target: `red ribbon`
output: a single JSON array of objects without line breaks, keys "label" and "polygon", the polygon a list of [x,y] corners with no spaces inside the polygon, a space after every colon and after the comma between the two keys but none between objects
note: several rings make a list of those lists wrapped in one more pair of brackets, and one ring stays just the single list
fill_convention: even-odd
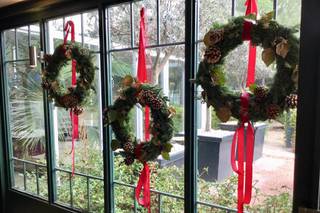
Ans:
[{"label": "red ribbon", "polygon": [[[254,149],[254,130],[248,116],[249,100],[249,93],[243,92],[241,96],[241,122],[234,135],[232,143],[231,152],[231,164],[232,168],[238,175],[238,202],[237,206],[238,210],[238,213],[243,213],[243,204],[249,204],[251,200],[252,188],[252,169]],[[246,137],[245,136],[245,123],[247,126]],[[238,161],[236,164],[236,152],[238,157]],[[244,159],[244,153],[246,153],[246,159]],[[244,161],[246,162],[245,167],[244,166]],[[246,145],[244,142],[246,138],[246,143]]]},{"label": "red ribbon", "polygon": [[[135,195],[136,197],[136,199],[140,205],[148,209],[148,212],[151,213],[150,191],[150,171],[149,167],[147,163],[144,163],[144,167],[140,174],[137,186]],[[141,193],[143,193],[143,197],[142,198],[140,197]],[[142,190],[143,188],[143,192]]]},{"label": "red ribbon", "polygon": [[[243,213],[244,208],[244,204],[249,204],[251,200],[252,192],[252,169],[254,150],[254,130],[252,125],[249,119],[248,113],[249,109],[249,95],[247,92],[243,92],[241,96],[240,122],[241,122],[239,126],[236,130],[233,138],[231,150],[231,164],[232,168],[238,175],[238,198],[237,207],[238,213]],[[256,53],[256,47],[252,45],[250,32],[252,28],[252,23],[247,21],[244,22],[242,37],[243,40],[249,40],[249,49],[248,62],[247,79],[246,86],[248,87],[255,82],[255,77]],[[253,14],[257,15],[258,9],[256,0],[247,0],[245,4],[247,6],[245,15]],[[246,136],[245,133],[245,127],[246,123],[247,125]],[[238,161],[236,164],[236,152],[238,157]],[[244,160],[244,154],[246,155]]]},{"label": "red ribbon", "polygon": [[[143,83],[147,82],[147,75],[146,60],[145,45],[146,47],[145,29],[144,12],[144,8],[142,8],[140,12],[140,26],[139,43],[138,64],[137,77],[139,81]],[[146,106],[145,109],[145,124],[144,122],[145,139],[146,141],[150,139],[149,125],[150,121],[149,119],[150,115],[150,111],[149,107]]]},{"label": "red ribbon", "polygon": [[[251,41],[251,37],[250,32],[252,27],[252,23],[247,21],[244,22],[242,37],[243,40],[249,40],[249,51],[248,64],[247,81],[246,86],[248,87],[255,82],[255,75],[256,55],[256,47],[252,45]],[[247,0],[245,4],[246,8],[246,12],[245,15],[253,14],[257,15],[258,11],[257,3],[256,0]]]},{"label": "red ribbon", "polygon": [[[71,150],[72,160],[72,176],[74,176],[75,166],[75,140],[79,138],[78,124],[79,122],[78,117],[74,112],[73,114],[73,109],[70,109],[70,116],[72,124],[72,146]],[[67,22],[64,28],[65,34],[64,41],[64,45],[68,44],[67,43],[69,33],[71,36],[71,42],[74,43],[75,41],[75,29],[73,21],[71,21],[71,20]],[[72,82],[72,86],[75,86],[77,82],[76,71],[76,61],[72,59]]]},{"label": "red ribbon", "polygon": [[[135,196],[138,203],[146,208],[147,208],[149,213],[151,212],[150,195],[150,172],[148,164],[145,161],[144,166],[144,167],[140,174],[138,182]],[[140,32],[139,47],[138,64],[137,77],[139,81],[143,83],[147,82],[147,78],[146,57],[145,48],[146,44],[145,31],[144,12],[144,8],[142,8],[140,12]],[[150,108],[146,106],[145,109],[145,120],[144,125],[145,125],[144,129],[145,133],[145,141],[148,141],[150,138],[149,126],[150,120]],[[140,196],[142,192],[142,187],[143,189],[143,197],[141,198]]]}]

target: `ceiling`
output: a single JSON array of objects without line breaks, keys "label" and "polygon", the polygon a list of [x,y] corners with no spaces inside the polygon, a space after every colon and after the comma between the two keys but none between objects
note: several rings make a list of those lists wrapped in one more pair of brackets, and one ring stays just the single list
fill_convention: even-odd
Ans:
[{"label": "ceiling", "polygon": [[3,7],[13,4],[23,1],[25,0],[0,0],[0,8]]}]

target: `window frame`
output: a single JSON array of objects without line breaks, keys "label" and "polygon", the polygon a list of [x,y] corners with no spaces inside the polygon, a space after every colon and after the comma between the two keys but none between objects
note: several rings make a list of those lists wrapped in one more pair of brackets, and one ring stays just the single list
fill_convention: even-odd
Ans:
[{"label": "window frame", "polygon": [[[316,91],[320,77],[314,67],[318,67],[319,55],[315,50],[310,51],[315,44],[309,41],[315,42],[315,35],[320,36],[317,24],[313,20],[318,20],[320,16],[317,10],[320,6],[320,2],[316,0],[302,1],[301,42],[301,48],[300,65],[305,74],[299,81],[299,95],[300,99],[298,111],[295,169],[293,212],[298,212],[299,206],[314,208],[319,208],[319,191],[320,155],[320,146],[318,142],[320,137],[316,130],[320,125],[320,109],[315,98],[320,99],[320,95]],[[130,1],[105,0],[89,1],[82,0],[78,1],[74,0],[55,0],[51,3],[27,2],[7,7],[6,10],[0,8],[0,31],[36,22],[40,23],[40,32],[42,51],[46,52],[46,45],[45,25],[46,21],[53,18],[94,9],[98,9],[99,18],[100,54],[102,98],[102,109],[111,104],[111,81],[108,51],[109,40],[107,34],[106,21],[107,16],[105,8],[109,7],[115,4],[125,3]],[[0,124],[0,140],[4,142],[0,149],[0,159],[2,207],[4,212],[10,207],[14,212],[18,212],[16,206],[20,204],[23,209],[29,208],[37,211],[41,209],[47,212],[78,212],[73,209],[58,205],[54,201],[54,179],[50,172],[54,172],[54,155],[52,147],[51,122],[50,104],[44,95],[47,159],[49,202],[15,190],[11,188],[10,170],[8,154],[11,150],[8,146],[10,139],[10,134],[7,128],[8,120],[6,109],[8,109],[8,101],[6,84],[7,80],[4,72],[3,53],[3,36],[1,36],[0,49],[1,47],[0,98],[1,103]],[[197,206],[196,179],[197,161],[196,129],[194,125],[196,118],[195,86],[187,82],[185,86],[185,141],[192,141],[185,144],[185,192],[184,199],[186,213],[196,212]],[[185,63],[185,79],[194,79],[196,72],[197,26],[196,17],[197,11],[196,0],[185,0],[185,58],[190,58]],[[107,142],[111,139],[111,128],[103,128],[102,137],[103,141],[104,171],[104,184],[105,212],[114,212],[113,205],[113,157],[111,149]],[[235,15],[236,0],[232,0],[232,5],[231,15]],[[29,13],[28,8],[39,7],[39,11]],[[277,11],[277,0],[273,0],[274,4],[275,18]],[[304,146],[306,141],[309,146]],[[311,184],[304,185],[307,182]]]}]

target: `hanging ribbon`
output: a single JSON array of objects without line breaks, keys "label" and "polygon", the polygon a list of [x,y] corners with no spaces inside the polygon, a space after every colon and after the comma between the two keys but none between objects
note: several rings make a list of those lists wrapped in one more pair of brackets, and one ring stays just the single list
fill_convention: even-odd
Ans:
[{"label": "hanging ribbon", "polygon": [[[74,112],[73,114],[73,109],[70,109],[70,116],[72,124],[72,146],[71,150],[72,164],[72,176],[74,176],[75,166],[75,140],[79,138],[78,123],[79,122],[78,117]],[[74,24],[72,21],[68,21],[65,26],[64,28],[65,34],[64,41],[64,45],[68,44],[67,43],[69,33],[71,36],[71,42],[74,43],[75,41],[75,29]],[[76,74],[76,61],[72,59],[72,78],[71,80],[72,86],[76,86],[77,81]]]},{"label": "hanging ribbon", "polygon": [[[147,82],[147,77],[146,58],[145,48],[146,44],[145,31],[144,12],[144,8],[142,8],[140,12],[140,26],[139,43],[138,64],[137,77],[139,81],[143,83]],[[145,114],[144,118],[145,120],[144,125],[145,139],[146,141],[150,139],[149,125],[150,121],[149,119],[150,117],[150,109],[147,105],[145,108]]]},{"label": "hanging ribbon", "polygon": [[[238,175],[238,196],[237,207],[238,213],[243,213],[244,209],[244,204],[249,204],[251,200],[252,192],[252,169],[254,150],[254,129],[249,119],[249,94],[244,91],[241,96],[240,115],[240,124],[236,130],[233,138],[231,150],[231,164],[232,168]],[[255,82],[255,77],[256,53],[256,47],[252,45],[250,31],[251,33],[252,23],[246,21],[243,27],[242,40],[249,40],[249,49],[248,62],[247,79],[246,86],[248,87]],[[258,9],[256,0],[247,0],[245,4],[246,8],[246,11],[245,15],[253,14],[257,15]],[[238,159],[236,164],[236,162],[236,155]]]},{"label": "hanging ribbon", "polygon": [[[150,201],[150,172],[148,164],[145,161],[144,166],[144,167],[140,174],[137,186],[136,194],[135,195],[137,200],[139,204],[147,208],[149,213],[151,212]],[[140,22],[139,47],[138,64],[137,77],[139,81],[143,83],[147,82],[147,78],[146,57],[145,49],[146,45],[145,31],[144,12],[144,8],[142,8],[140,12]],[[150,120],[149,121],[150,113],[150,108],[146,106],[145,109],[144,125],[145,141],[148,141],[150,138],[149,126]],[[143,192],[143,197],[141,198],[140,196],[142,192]],[[142,190],[143,187],[143,191]]]},{"label": "hanging ribbon", "polygon": [[[144,163],[144,166],[142,171],[141,171],[137,186],[135,195],[137,200],[140,205],[148,209],[148,213],[151,213],[150,191],[150,171],[149,167],[147,163]],[[141,193],[143,193],[143,197],[142,198],[140,197]],[[143,188],[143,192],[142,190]]]},{"label": "hanging ribbon", "polygon": [[[245,42],[245,40],[249,40],[249,49],[248,62],[247,81],[246,86],[248,87],[255,82],[255,76],[256,56],[256,47],[252,45],[251,41],[251,37],[250,32],[252,27],[252,23],[246,21],[244,24],[243,29],[242,38]],[[246,11],[245,15],[253,14],[257,15],[258,11],[257,3],[256,0],[247,0],[245,4],[246,8]]]},{"label": "hanging ribbon", "polygon": [[[231,164],[232,168],[238,175],[238,202],[237,206],[238,210],[238,213],[243,213],[243,204],[249,204],[251,200],[252,188],[252,169],[254,149],[254,130],[248,116],[249,102],[249,93],[243,92],[241,96],[241,122],[239,126],[236,130],[233,138],[231,150]],[[236,155],[238,157],[238,161],[236,164]],[[245,127],[246,129],[246,136],[245,133]],[[247,129],[245,126],[247,123]],[[244,168],[244,162],[246,163]],[[245,160],[244,157],[244,152],[245,154]]]}]

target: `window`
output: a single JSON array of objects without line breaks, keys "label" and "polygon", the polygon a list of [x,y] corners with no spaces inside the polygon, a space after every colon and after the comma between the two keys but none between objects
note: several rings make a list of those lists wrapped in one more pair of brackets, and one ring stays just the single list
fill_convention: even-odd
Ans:
[{"label": "window", "polygon": [[45,140],[44,114],[43,109],[43,95],[41,85],[38,83],[41,79],[40,66],[34,69],[29,67],[29,46],[34,45],[39,51],[40,43],[40,29],[38,24],[34,24],[4,31],[3,35],[4,41],[4,65],[7,81],[6,89],[8,117],[9,142],[8,146],[10,167],[11,183],[12,188],[19,190],[47,199],[48,194],[47,185],[47,170],[45,154],[46,149]]},{"label": "window", "polygon": [[[202,39],[214,22],[226,23],[231,17],[245,14],[244,0],[202,0],[192,1],[196,11],[195,17],[186,17],[190,12],[185,0],[145,0],[108,5],[96,5],[98,9],[86,11],[92,4],[79,13],[60,16],[46,15],[41,22],[9,29],[2,31],[3,52],[1,61],[4,75],[5,89],[0,94],[4,96],[7,114],[1,126],[6,126],[6,147],[8,151],[10,184],[9,188],[23,193],[30,197],[44,200],[51,206],[57,206],[78,212],[147,212],[144,208],[140,207],[135,200],[136,185],[142,166],[139,162],[129,167],[123,163],[124,159],[116,152],[109,152],[113,135],[109,133],[110,128],[102,126],[102,113],[107,97],[110,105],[118,97],[122,78],[127,75],[136,76],[138,56],[140,9],[145,6],[145,13],[147,45],[146,52],[149,83],[161,87],[163,94],[169,97],[170,103],[176,111],[174,118],[175,132],[172,140],[173,148],[169,160],[164,160],[161,156],[155,161],[150,163],[151,171],[151,194],[152,212],[236,212],[236,200],[237,178],[230,169],[230,146],[236,123],[220,123],[211,107],[210,109],[198,99],[192,100],[195,105],[190,103],[190,74],[197,71],[188,68],[188,64],[197,66],[202,59],[205,49]],[[75,43],[89,49],[94,55],[93,60],[97,68],[95,79],[95,91],[90,94],[88,104],[79,118],[79,139],[75,143],[75,174],[72,178],[71,164],[72,128],[69,112],[50,103],[46,94],[41,87],[41,60],[36,68],[29,68],[29,46],[36,46],[38,54],[42,48],[50,55],[63,41],[65,23],[71,19],[75,24]],[[295,120],[297,111],[291,110],[276,121],[256,123],[256,153],[254,165],[254,188],[253,200],[248,212],[265,212],[271,205],[276,212],[290,212],[292,207]],[[300,0],[258,0],[260,15],[275,9],[275,18],[284,25],[295,26],[300,24]],[[230,53],[226,63],[227,83],[232,89],[239,90],[245,82],[247,66],[247,43]],[[143,109],[137,105],[130,113],[131,125],[138,139],[143,140],[144,130],[144,123]],[[275,72],[275,67],[266,68],[259,56],[256,67],[256,84],[269,84]],[[59,79],[67,88],[71,83],[71,65],[67,64],[62,70]],[[195,38],[189,43],[191,36],[187,32],[194,27],[185,25],[189,18],[195,19]],[[185,197],[185,192],[195,188],[194,200]],[[197,165],[192,170],[184,159],[190,159]],[[194,44],[195,50],[195,58],[187,54]],[[196,139],[187,140],[190,135],[188,131],[196,132]],[[195,185],[187,180],[191,175],[196,181]],[[196,88],[195,95],[200,97],[201,88]],[[190,200],[192,210],[184,209]],[[187,150],[194,145],[193,155]],[[258,49],[257,56],[261,55],[262,49]],[[194,124],[189,125],[193,119],[197,120]],[[193,109],[196,113],[194,119],[192,113]]]},{"label": "window", "polygon": [[[291,110],[275,121],[268,121],[255,123],[255,153],[253,171],[253,197],[250,206],[247,210],[251,212],[264,212],[272,208],[276,212],[292,212],[294,154],[294,140],[296,117],[296,110]],[[199,212],[236,212],[237,202],[237,177],[232,171],[230,163],[230,151],[232,138],[237,124],[235,119],[227,123],[221,123],[212,109],[208,109],[207,106],[199,101],[197,105],[197,112],[198,120],[197,124],[198,134],[198,175],[197,197],[198,203],[197,208]],[[224,23],[234,14],[238,16],[245,14],[245,1],[240,0],[234,1],[235,7],[232,6],[232,0],[229,4],[224,1],[201,0],[197,5],[197,23],[199,27],[197,41],[197,63],[201,61],[204,53],[204,46],[202,39],[206,33],[215,22]],[[225,67],[227,78],[227,85],[233,89],[238,90],[245,86],[246,78],[248,47],[248,43],[245,43],[230,53],[226,60]],[[258,8],[260,16],[276,9],[277,14],[276,18],[281,24],[292,26],[299,24],[300,20],[300,1],[295,1],[293,5],[288,6],[288,1],[266,1],[258,1]],[[275,72],[275,66],[266,67],[261,58],[262,49],[258,47],[257,51],[256,74],[256,83],[259,85],[266,85],[270,84]],[[294,10],[296,15],[294,19],[291,19],[287,9]],[[200,97],[201,88],[199,87],[197,93]]]},{"label": "window", "polygon": [[[151,84],[160,86],[164,94],[170,98],[170,104],[176,108],[177,114],[174,119],[175,125],[175,136],[172,141],[174,148],[169,162],[159,157],[156,162],[150,163],[152,169],[151,180],[153,190],[151,194],[152,203],[152,211],[175,212],[181,212],[184,208],[184,200],[183,196],[184,188],[184,90],[184,64],[185,60],[184,51],[185,46],[184,29],[185,24],[184,19],[185,16],[184,1],[146,0],[148,1],[122,4],[107,8],[107,30],[109,33],[109,40],[110,44],[107,50],[112,78],[112,93],[113,101],[118,95],[119,87],[122,78],[126,75],[131,75],[136,76],[137,68],[137,60],[138,54],[140,10],[144,4],[146,10],[145,13],[147,48],[146,52],[147,56],[147,65],[149,80]],[[135,188],[141,168],[141,164],[137,163],[130,167],[123,164],[123,158],[116,153],[114,153],[114,192],[115,212],[143,211],[138,205],[134,202],[134,196]],[[143,128],[143,112],[137,107],[131,111],[131,117],[132,125],[138,138],[143,140],[144,129]]]},{"label": "window", "polygon": [[[79,117],[79,138],[75,143],[75,174],[72,178],[71,165],[72,130],[72,126],[69,112],[62,108],[52,106],[52,113],[53,117],[52,121],[54,137],[54,158],[56,169],[54,174],[55,184],[56,202],[73,208],[93,212],[104,212],[103,168],[102,145],[101,135],[102,131],[101,116],[101,97],[100,93],[101,89],[100,82],[100,69],[97,69],[95,76],[95,84],[96,92],[91,93],[83,113]],[[48,53],[52,54],[56,46],[63,43],[64,33],[63,29],[67,21],[73,21],[75,28],[75,42],[79,45],[88,48],[93,52],[94,56],[93,60],[96,67],[100,68],[99,36],[98,19],[99,21],[98,10],[67,16],[47,21],[47,37]],[[71,85],[71,68],[70,64],[63,68],[60,75],[60,81],[64,81],[66,85]]]}]

